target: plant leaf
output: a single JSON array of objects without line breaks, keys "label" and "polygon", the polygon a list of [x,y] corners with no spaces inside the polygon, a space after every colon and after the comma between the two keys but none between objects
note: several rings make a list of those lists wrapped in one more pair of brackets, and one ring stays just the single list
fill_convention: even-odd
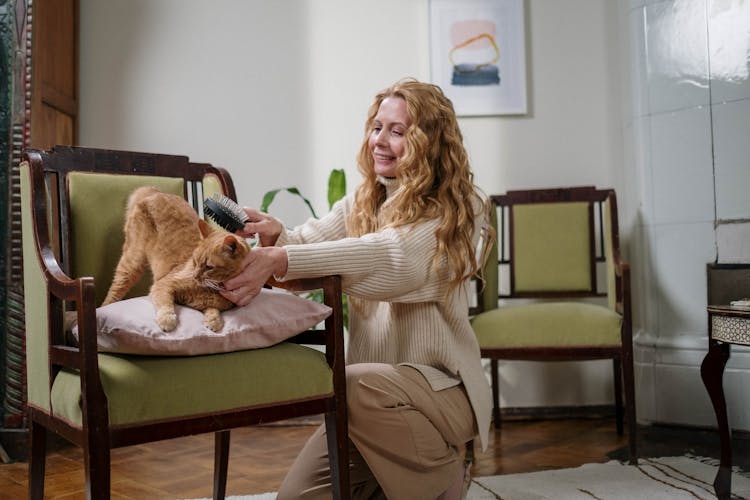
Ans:
[{"label": "plant leaf", "polygon": [[281,189],[276,189],[267,192],[264,194],[259,210],[262,212],[268,212],[268,208],[273,201],[276,195]]},{"label": "plant leaf", "polygon": [[346,194],[346,180],[345,171],[342,169],[333,169],[329,175],[328,184],[328,192],[327,192],[329,208],[330,209],[336,201],[340,200]]},{"label": "plant leaf", "polygon": [[318,217],[312,205],[309,200],[302,195],[296,187],[290,187],[286,188],[282,188],[269,191],[264,194],[262,202],[260,207],[260,211],[268,213],[268,208],[275,198],[279,191],[286,191],[301,198],[305,204],[306,204],[314,218],[318,218]]}]

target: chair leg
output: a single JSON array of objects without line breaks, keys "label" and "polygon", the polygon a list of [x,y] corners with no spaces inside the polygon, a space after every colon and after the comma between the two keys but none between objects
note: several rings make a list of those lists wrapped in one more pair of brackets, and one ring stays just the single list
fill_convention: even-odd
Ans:
[{"label": "chair leg", "polygon": [[29,431],[30,435],[30,439],[29,478],[29,500],[42,500],[44,495],[44,484],[46,453],[46,429],[40,424],[36,422],[30,417]]},{"label": "chair leg", "polygon": [[630,458],[629,463],[632,465],[637,465],[638,456],[637,451],[637,432],[636,409],[633,356],[632,345],[630,349],[626,349],[622,358],[624,385],[625,389],[626,417],[628,428],[628,437]]},{"label": "chair leg", "polygon": [[110,500],[110,449],[108,433],[89,433],[85,438],[83,449],[83,453],[86,485],[86,498],[93,500]]},{"label": "chair leg", "polygon": [[326,412],[325,417],[325,421],[333,499],[338,500],[349,500],[351,495],[349,477],[349,442],[347,424],[348,426],[346,408],[337,407],[335,411]]},{"label": "chair leg", "polygon": [[228,472],[228,463],[230,444],[230,431],[224,431],[215,432],[214,472],[213,495],[213,500],[224,500],[226,493],[226,483]]},{"label": "chair leg", "polygon": [[621,436],[624,430],[623,419],[623,409],[622,386],[622,374],[621,361],[619,357],[613,358],[613,371],[615,403],[615,410],[617,434]]},{"label": "chair leg", "polygon": [[491,370],[491,379],[493,403],[493,417],[495,429],[500,429],[501,425],[501,421],[499,401],[499,385],[498,362],[494,357],[490,362]]}]

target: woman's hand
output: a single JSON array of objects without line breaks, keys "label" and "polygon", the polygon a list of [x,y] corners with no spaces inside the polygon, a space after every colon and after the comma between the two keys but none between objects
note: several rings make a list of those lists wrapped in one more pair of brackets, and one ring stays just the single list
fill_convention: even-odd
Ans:
[{"label": "woman's hand", "polygon": [[246,256],[243,269],[239,274],[224,282],[221,295],[239,306],[243,306],[251,302],[260,292],[262,288],[271,276],[282,277],[286,274],[288,265],[288,258],[285,248],[271,246],[269,247],[254,247]]},{"label": "woman's hand", "polygon": [[249,220],[242,229],[237,231],[237,234],[246,238],[257,236],[260,242],[261,246],[266,247],[274,246],[282,230],[282,226],[281,222],[265,213],[255,209],[243,207],[243,209],[247,215]]}]

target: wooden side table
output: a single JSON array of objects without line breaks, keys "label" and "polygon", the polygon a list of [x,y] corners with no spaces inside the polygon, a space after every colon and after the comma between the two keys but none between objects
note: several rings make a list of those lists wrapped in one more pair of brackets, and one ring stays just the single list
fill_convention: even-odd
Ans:
[{"label": "wooden side table", "polygon": [[714,481],[714,489],[718,500],[729,500],[731,493],[731,466],[732,462],[731,441],[731,431],[728,424],[727,412],[722,380],[725,367],[730,355],[730,348],[731,344],[750,345],[750,308],[729,306],[708,306],[708,312],[709,344],[707,353],[701,365],[701,377],[710,397],[716,415],[720,441],[720,466]]}]

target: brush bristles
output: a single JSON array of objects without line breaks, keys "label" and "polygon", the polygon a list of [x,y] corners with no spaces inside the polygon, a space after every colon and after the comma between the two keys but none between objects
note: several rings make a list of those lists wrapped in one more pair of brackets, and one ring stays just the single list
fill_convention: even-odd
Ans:
[{"label": "brush bristles", "polygon": [[212,198],[220,203],[237,217],[237,219],[243,222],[243,224],[248,221],[248,216],[240,206],[234,201],[230,198],[220,193],[215,193]]},{"label": "brush bristles", "polygon": [[233,232],[243,228],[248,219],[246,214],[239,205],[229,198],[221,194],[214,194],[211,198],[204,200],[204,213],[219,225],[228,231]]}]

